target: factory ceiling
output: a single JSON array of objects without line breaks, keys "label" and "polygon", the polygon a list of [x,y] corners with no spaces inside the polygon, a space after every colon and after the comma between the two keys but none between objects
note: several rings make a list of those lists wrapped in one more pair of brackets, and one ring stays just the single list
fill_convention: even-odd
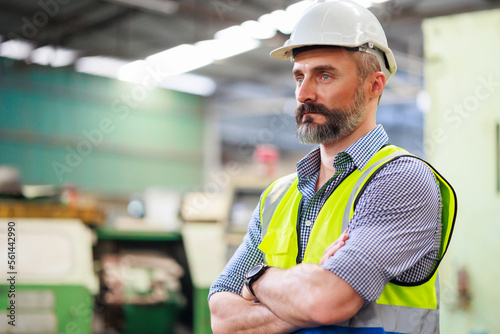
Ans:
[{"label": "factory ceiling", "polygon": [[[298,1],[288,0],[131,0],[1,0],[0,5],[0,35],[3,42],[20,39],[30,42],[33,50],[47,46],[77,50],[77,57],[101,56],[114,57],[129,62],[142,59],[165,50],[184,44],[193,45],[201,41],[211,40],[217,32],[247,21],[258,20],[262,15],[285,9]],[[212,108],[220,115],[237,113],[241,115],[268,115],[293,104],[294,85],[290,72],[290,62],[275,60],[269,57],[269,52],[282,45],[289,35],[278,30],[272,37],[260,40],[260,44],[251,50],[229,58],[213,60],[208,64],[190,72],[208,77],[215,81],[217,88],[210,99]],[[500,8],[500,0],[374,0],[371,9],[381,22],[397,60],[400,74],[391,78],[381,104],[403,103],[416,98],[423,86],[423,44],[421,24],[424,19],[445,15]],[[358,0],[364,2],[373,2],[368,0]],[[30,62],[29,55],[25,61]]]}]

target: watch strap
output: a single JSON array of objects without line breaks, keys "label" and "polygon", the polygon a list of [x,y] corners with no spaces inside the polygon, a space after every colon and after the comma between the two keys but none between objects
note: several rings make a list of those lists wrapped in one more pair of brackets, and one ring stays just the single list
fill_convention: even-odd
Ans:
[{"label": "watch strap", "polygon": [[245,285],[253,296],[255,297],[255,300],[259,301],[258,300],[256,296],[252,287],[252,284],[256,281],[271,267],[267,265],[263,264],[257,264],[261,266],[260,270],[256,273],[249,277],[247,276],[244,282]]}]

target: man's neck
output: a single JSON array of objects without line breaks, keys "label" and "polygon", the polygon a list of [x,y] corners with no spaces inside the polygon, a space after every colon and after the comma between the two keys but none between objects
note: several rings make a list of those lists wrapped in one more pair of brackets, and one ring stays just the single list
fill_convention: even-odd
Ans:
[{"label": "man's neck", "polygon": [[376,123],[365,121],[360,124],[350,135],[336,142],[327,144],[320,144],[320,150],[321,162],[319,174],[316,186],[316,192],[320,189],[322,185],[328,181],[335,173],[335,169],[333,165],[334,160],[337,155],[353,144],[376,127]]}]

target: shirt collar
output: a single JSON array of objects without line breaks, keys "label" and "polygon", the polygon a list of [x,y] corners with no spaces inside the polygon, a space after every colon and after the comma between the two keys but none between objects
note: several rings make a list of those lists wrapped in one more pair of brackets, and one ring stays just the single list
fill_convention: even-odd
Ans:
[{"label": "shirt collar", "polygon": [[[379,149],[388,142],[388,137],[382,125],[377,125],[375,128],[336,156],[333,164],[336,169],[343,169],[351,162],[355,165],[358,170],[362,170]],[[299,179],[305,179],[312,176],[319,171],[321,158],[320,155],[320,148],[318,146],[297,163],[297,172],[299,176]]]},{"label": "shirt collar", "polygon": [[384,129],[382,125],[377,125],[374,129],[361,138],[343,151],[349,155],[352,159],[355,165],[358,170],[362,170],[368,162],[384,145],[388,143],[388,136]]},{"label": "shirt collar", "polygon": [[313,175],[319,171],[320,167],[321,158],[320,153],[320,147],[318,146],[309,153],[297,163],[296,167],[298,176],[300,181],[307,180],[313,176]]}]

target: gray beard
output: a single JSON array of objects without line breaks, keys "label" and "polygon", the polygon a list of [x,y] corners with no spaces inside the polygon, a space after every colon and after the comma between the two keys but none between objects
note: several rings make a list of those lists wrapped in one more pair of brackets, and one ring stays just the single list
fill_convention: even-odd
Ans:
[{"label": "gray beard", "polygon": [[[296,111],[296,122],[297,120],[296,134],[297,138],[304,144],[328,144],[336,142],[350,135],[359,125],[365,116],[366,110],[365,100],[363,91],[358,90],[354,101],[349,107],[334,109],[328,109],[322,104],[306,103],[299,106]],[[307,113],[315,113],[323,115],[327,121],[323,124],[318,124],[314,123],[312,117],[308,116]]]}]

